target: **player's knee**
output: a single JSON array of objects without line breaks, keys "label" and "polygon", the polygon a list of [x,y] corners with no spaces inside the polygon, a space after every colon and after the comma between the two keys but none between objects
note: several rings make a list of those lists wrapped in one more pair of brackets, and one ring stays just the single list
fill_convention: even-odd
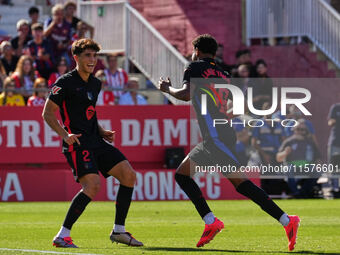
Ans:
[{"label": "player's knee", "polygon": [[136,179],[136,172],[132,169],[128,169],[130,170],[126,170],[123,176],[123,178],[124,179],[120,180],[121,184],[126,185],[124,186],[129,186],[131,187],[135,185]]},{"label": "player's knee", "polygon": [[89,195],[89,196],[93,198],[100,190],[101,186],[100,182],[96,182],[92,183],[89,183],[83,188],[85,193]]},{"label": "player's knee", "polygon": [[128,170],[127,177],[127,182],[131,184],[132,185],[134,185],[136,181],[136,172],[134,170],[130,170],[129,172]]}]

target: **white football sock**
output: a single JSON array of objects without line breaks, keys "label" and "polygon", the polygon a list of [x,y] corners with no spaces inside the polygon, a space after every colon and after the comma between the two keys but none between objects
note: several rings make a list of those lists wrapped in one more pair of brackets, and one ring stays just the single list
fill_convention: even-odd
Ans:
[{"label": "white football sock", "polygon": [[61,237],[62,238],[71,236],[70,235],[70,230],[62,226],[60,229],[61,230],[57,233],[57,237]]},{"label": "white football sock", "polygon": [[203,219],[205,223],[206,224],[210,224],[214,223],[215,219],[215,217],[213,213],[211,212],[210,212],[204,216]]},{"label": "white football sock", "polygon": [[287,214],[285,213],[280,217],[279,221],[283,226],[287,226],[289,224],[290,220]]},{"label": "white football sock", "polygon": [[117,233],[125,233],[126,232],[125,227],[124,225],[119,225],[115,224],[114,227],[114,232]]}]

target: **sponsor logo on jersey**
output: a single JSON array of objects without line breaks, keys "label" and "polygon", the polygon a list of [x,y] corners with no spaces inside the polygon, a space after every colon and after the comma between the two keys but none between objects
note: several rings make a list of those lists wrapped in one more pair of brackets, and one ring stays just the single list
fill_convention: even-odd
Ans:
[{"label": "sponsor logo on jersey", "polygon": [[51,91],[53,95],[57,95],[62,88],[57,86],[55,86],[51,89],[53,90]]},{"label": "sponsor logo on jersey", "polygon": [[86,109],[86,115],[88,120],[89,120],[94,116],[95,112],[95,108],[91,105]]}]

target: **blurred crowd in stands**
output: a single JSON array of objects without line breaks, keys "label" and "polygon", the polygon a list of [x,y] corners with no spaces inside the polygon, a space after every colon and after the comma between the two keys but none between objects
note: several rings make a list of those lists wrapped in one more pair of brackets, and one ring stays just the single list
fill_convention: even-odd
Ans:
[{"label": "blurred crowd in stands", "polygon": [[[8,41],[2,41],[0,45],[0,88],[2,92],[0,95],[0,106],[40,106],[44,105],[48,90],[59,77],[75,67],[75,62],[71,54],[70,48],[73,42],[86,36],[92,38],[94,34],[94,28],[85,22],[74,16],[76,9],[76,3],[69,1],[63,5],[59,4],[53,6],[51,10],[51,17],[45,20],[44,24],[39,23],[39,9],[36,7],[31,7],[28,11],[30,20],[21,19],[17,23],[17,35]],[[121,54],[108,54],[103,57],[99,58],[94,73],[102,82],[103,89],[98,98],[98,105],[112,105],[116,104],[125,105],[143,105],[147,104],[146,98],[142,95],[138,93],[139,81],[136,77],[129,79],[127,72],[118,66],[118,59]],[[105,64],[104,58],[106,59],[107,67]]]},{"label": "blurred crowd in stands", "polygon": [[[322,164],[319,144],[315,134],[315,130],[312,121],[306,119],[302,112],[294,104],[289,108],[286,116],[282,116],[280,110],[271,115],[263,116],[257,116],[249,112],[232,120],[238,124],[233,125],[237,135],[236,151],[242,165],[252,166],[269,165],[273,166],[286,165],[292,165],[298,168],[304,166],[313,167],[313,164]],[[268,110],[272,104],[272,98],[273,80],[267,75],[267,63],[262,59],[258,59],[254,65],[251,61],[251,52],[247,49],[237,51],[235,57],[237,61],[235,65],[229,65],[224,62],[223,57],[223,45],[219,45],[216,57],[217,63],[226,71],[232,75],[231,84],[235,85],[243,91],[245,96],[251,86],[253,92],[253,97],[252,101],[255,109]],[[322,180],[321,175],[307,176],[297,178],[294,174],[286,176],[280,172],[273,180],[273,173],[269,178],[261,177],[261,186],[270,194],[282,197],[283,193],[295,198],[307,198],[320,197],[324,195],[322,191],[324,187],[330,187],[332,197],[340,197],[339,188],[339,183],[337,178]],[[340,166],[340,104],[334,104],[331,108],[328,115],[328,124],[331,128],[331,132],[328,143],[328,157],[327,162],[336,166]],[[295,120],[297,124],[295,127],[283,127],[280,122],[285,119]],[[251,119],[255,120],[259,123],[253,123],[251,128],[243,123]],[[292,126],[293,123],[288,122],[286,126]]]}]

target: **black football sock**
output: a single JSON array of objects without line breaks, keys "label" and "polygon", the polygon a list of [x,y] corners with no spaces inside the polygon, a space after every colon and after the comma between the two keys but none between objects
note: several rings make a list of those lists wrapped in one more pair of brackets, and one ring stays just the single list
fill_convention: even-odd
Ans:
[{"label": "black football sock", "polygon": [[131,203],[131,200],[133,192],[134,187],[129,187],[122,185],[120,185],[117,196],[116,201],[116,207],[115,224],[124,226],[125,224],[125,220],[127,216],[128,211]]},{"label": "black football sock", "polygon": [[176,173],[175,175],[175,179],[178,184],[186,194],[195,206],[198,212],[202,218],[203,219],[205,215],[211,212],[211,211],[200,189],[195,181],[189,176],[184,175]]},{"label": "black football sock", "polygon": [[254,184],[254,183],[249,180],[242,182],[236,189],[239,193],[247,197],[257,204],[266,212],[274,218],[280,221],[280,218],[284,213],[271,199],[265,192],[265,191],[260,188]]},{"label": "black football sock", "polygon": [[71,205],[68,211],[63,224],[64,227],[70,230],[79,217],[85,209],[88,204],[91,200],[91,198],[81,191],[73,198]]}]

